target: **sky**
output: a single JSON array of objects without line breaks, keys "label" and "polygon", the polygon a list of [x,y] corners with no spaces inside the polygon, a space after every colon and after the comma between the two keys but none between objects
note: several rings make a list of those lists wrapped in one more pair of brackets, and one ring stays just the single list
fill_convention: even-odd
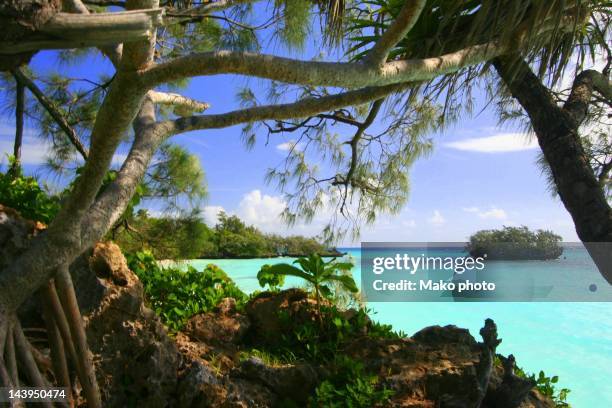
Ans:
[{"label": "sky", "polygon": [[[537,229],[549,229],[562,236],[565,241],[576,241],[577,237],[570,217],[559,200],[553,197],[547,188],[546,180],[536,162],[539,150],[536,140],[517,129],[498,127],[494,110],[485,108],[486,99],[479,97],[472,116],[466,114],[454,125],[443,133],[434,135],[434,150],[431,155],[418,161],[410,171],[411,189],[406,207],[396,216],[380,216],[374,225],[364,227],[359,241],[346,241],[338,244],[346,246],[358,245],[360,241],[464,241],[477,230],[522,225]],[[268,233],[317,235],[332,215],[324,211],[309,224],[299,223],[289,229],[278,216],[286,205],[281,193],[265,183],[264,178],[268,168],[283,162],[291,136],[273,135],[268,141],[262,136],[252,149],[247,149],[241,137],[241,126],[224,129],[201,131],[175,136],[172,141],[181,145],[198,156],[206,173],[209,194],[201,209],[207,222],[213,225],[219,210],[238,215],[248,224],[254,225]],[[264,83],[258,80],[247,82],[244,77],[220,75],[194,79],[183,93],[191,97],[212,104],[207,113],[220,113],[238,108],[237,91],[246,84],[263,93]],[[92,77],[101,72],[111,72],[110,64],[98,55],[86,64],[68,67],[57,63],[54,52],[42,52],[35,56],[30,65],[36,72],[47,73],[61,71],[65,76]],[[23,161],[26,172],[45,178],[49,174],[40,166],[44,161],[47,148],[29,124],[26,130],[23,151]],[[6,166],[6,154],[11,154],[14,132],[12,117],[0,117],[0,162]],[[308,45],[300,58],[314,57],[318,47]],[[116,155],[114,163],[118,166],[126,155],[124,148]],[[373,126],[382,126],[383,117]],[[158,209],[153,203],[152,210]]]}]

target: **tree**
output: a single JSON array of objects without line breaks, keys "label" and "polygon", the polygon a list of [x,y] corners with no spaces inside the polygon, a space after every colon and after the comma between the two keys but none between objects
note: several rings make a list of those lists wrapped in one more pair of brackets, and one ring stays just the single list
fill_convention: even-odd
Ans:
[{"label": "tree", "polygon": [[[63,333],[64,342],[75,345],[72,350],[89,406],[101,405],[80,317],[68,273],[68,265],[117,223],[126,210],[156,151],[172,136],[186,132],[246,124],[245,133],[251,141],[257,123],[263,123],[270,133],[306,128],[304,144],[319,150],[332,166],[332,175],[318,175],[297,140],[284,168],[269,173],[283,190],[293,181],[296,188],[286,215],[289,222],[300,216],[310,220],[323,206],[333,205],[356,224],[373,221],[379,212],[397,212],[405,202],[409,185],[407,172],[414,160],[426,153],[430,144],[422,135],[440,123],[435,95],[458,84],[461,77],[468,85],[487,62],[520,49],[534,51],[554,48],[560,35],[573,39],[583,26],[583,15],[602,2],[516,0],[461,2],[439,0],[394,2],[395,8],[376,8],[373,16],[363,4],[337,0],[315,1],[275,1],[268,20],[257,26],[247,23],[254,0],[222,0],[197,4],[170,1],[162,8],[157,0],[129,0],[118,4],[127,10],[94,14],[79,0],[39,2],[43,7],[33,8],[31,0],[11,0],[0,6],[0,19],[7,28],[0,35],[1,67],[18,75],[17,66],[39,50],[96,46],[114,65],[116,71],[100,92],[95,116],[87,126],[89,146],[87,159],[62,207],[45,232],[34,238],[29,249],[0,272],[0,339],[7,334],[24,343],[14,311],[39,288],[48,288],[50,302],[58,299],[52,295],[56,286],[63,309],[54,314]],[[269,105],[260,105],[245,92],[244,107],[226,113],[200,114],[207,104],[161,90],[192,77],[231,74],[270,80],[288,90]],[[338,62],[316,60],[310,61],[265,54],[258,47],[258,34],[270,29],[288,45],[298,45],[309,27],[311,15],[321,17],[325,43],[338,46],[347,22],[355,20],[363,40],[351,53],[353,60]],[[130,152],[112,182],[103,185],[115,153],[132,127]],[[323,125],[318,120],[352,127],[355,131],[348,140],[315,130]],[[367,131],[384,104],[393,121],[380,136]],[[31,372],[34,385],[42,381],[26,352],[22,362]],[[174,116],[162,118],[160,106],[173,106]],[[5,384],[11,382],[0,359],[0,373]],[[408,38],[420,42],[418,47],[402,48]],[[446,99],[456,97],[457,92],[449,92]],[[46,285],[54,277],[55,285]]]},{"label": "tree", "polygon": [[[612,142],[609,137],[609,117],[612,104],[612,89],[609,76],[612,63],[610,47],[610,7],[607,1],[573,2],[510,1],[476,2],[429,1],[410,32],[397,43],[390,54],[398,58],[418,57],[441,51],[450,52],[475,41],[490,41],[492,37],[513,38],[519,46],[515,50],[503,52],[491,59],[489,64],[449,73],[424,85],[423,93],[437,95],[442,88],[445,92],[445,110],[455,114],[457,105],[469,106],[471,88],[479,78],[491,81],[490,67],[494,68],[501,79],[501,84],[490,83],[492,95],[504,107],[508,101],[508,93],[519,102],[529,117],[529,128],[533,130],[542,149],[544,162],[555,190],[573,219],[578,234],[603,276],[612,284],[612,259],[609,255],[612,238],[612,213],[607,192],[612,161]],[[370,29],[369,35],[354,36],[356,44],[357,58],[368,59],[368,46],[380,40],[384,31],[406,11],[400,1],[376,0],[380,8],[362,9],[361,18],[353,24],[353,30],[360,34],[365,26]],[[608,119],[607,132],[581,136],[580,127],[592,123],[595,116]],[[577,71],[570,91],[564,94],[558,87],[570,67]],[[594,63],[599,56],[604,56],[605,67],[601,72],[583,67],[588,62]],[[541,25],[537,32],[523,33],[515,28],[537,22]],[[508,111],[502,107],[502,118],[507,118]],[[435,3],[440,7],[428,8]]]},{"label": "tree", "polygon": [[306,257],[299,258],[292,263],[298,264],[300,268],[287,263],[283,263],[263,266],[257,276],[260,283],[265,282],[274,282],[276,286],[282,285],[282,276],[292,276],[300,278],[311,284],[314,289],[317,309],[319,319],[322,320],[321,309],[321,296],[328,298],[332,296],[332,290],[328,285],[335,282],[339,283],[343,289],[353,293],[357,293],[358,289],[352,277],[342,272],[350,272],[354,265],[350,263],[337,262],[335,258],[325,262],[317,253]]}]

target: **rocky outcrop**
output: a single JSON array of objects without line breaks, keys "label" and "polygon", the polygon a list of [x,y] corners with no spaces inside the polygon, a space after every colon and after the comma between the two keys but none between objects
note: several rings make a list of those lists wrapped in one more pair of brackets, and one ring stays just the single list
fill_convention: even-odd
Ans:
[{"label": "rocky outcrop", "polygon": [[[213,312],[192,316],[184,332],[171,337],[156,315],[144,305],[142,284],[128,268],[120,249],[113,243],[100,243],[80,257],[71,267],[80,307],[84,310],[88,337],[105,406],[114,407],[134,406],[199,408],[208,407],[252,407],[305,406],[309,397],[328,372],[325,361],[272,364],[245,354],[253,345],[273,348],[286,331],[318,318],[315,306],[304,291],[297,289],[261,294],[253,298],[241,313],[232,299],[223,299]],[[343,353],[363,364],[365,369],[379,377],[380,383],[395,392],[386,406],[421,408],[441,407],[528,408],[551,408],[555,405],[533,389],[533,382],[516,375],[514,358],[495,355],[500,342],[494,322],[488,319],[481,331],[482,343],[475,340],[468,330],[452,326],[434,326],[423,329],[410,338],[392,339],[368,336],[369,324],[342,346]],[[0,262],[8,262],[22,252],[31,237],[42,232],[44,228],[21,218],[13,211],[0,206]],[[349,321],[358,315],[350,309],[339,316]],[[35,321],[36,313],[33,308],[25,314]]]},{"label": "rocky outcrop", "polygon": [[180,358],[176,344],[169,336],[165,328],[154,313],[143,304],[143,288],[139,280],[127,267],[125,260],[118,247],[112,243],[102,243],[95,246],[89,263],[94,271],[98,274],[100,283],[105,287],[105,294],[99,306],[87,316],[87,335],[90,347],[95,356],[96,371],[105,406],[133,406],[164,407],[172,405],[177,385],[177,376]]},{"label": "rocky outcrop", "polygon": [[274,366],[267,365],[259,358],[251,357],[243,362],[233,375],[262,384],[272,391],[281,400],[290,400],[302,406],[306,405],[310,396],[321,381],[322,377],[319,372],[313,365],[303,362],[295,364],[290,364]]},{"label": "rocky outcrop", "polygon": [[190,318],[184,330],[189,337],[197,341],[215,345],[238,344],[243,340],[250,327],[250,320],[245,316],[236,312],[236,303],[234,299],[230,298],[225,298],[219,304],[213,312],[199,314]]}]

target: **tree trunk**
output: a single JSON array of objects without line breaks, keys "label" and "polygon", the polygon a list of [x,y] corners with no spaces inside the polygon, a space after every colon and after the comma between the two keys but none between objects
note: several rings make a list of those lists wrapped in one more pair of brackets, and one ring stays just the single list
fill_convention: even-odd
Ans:
[{"label": "tree trunk", "polygon": [[590,165],[579,135],[578,129],[584,119],[593,88],[593,81],[587,81],[592,71],[587,71],[577,77],[570,97],[564,107],[557,106],[546,88],[523,60],[509,57],[500,57],[493,60],[493,65],[513,95],[527,112],[545,158],[551,170],[560,199],[572,217],[578,236],[583,242],[601,273],[608,282],[612,284],[612,258],[609,247],[612,242],[612,211],[606,199],[605,193]]},{"label": "tree trunk", "polygon": [[25,87],[15,76],[16,86],[16,96],[15,119],[15,127],[14,150],[13,154],[14,158],[14,161],[10,169],[11,173],[17,175],[21,167],[21,151],[23,139],[24,123],[25,99]]}]

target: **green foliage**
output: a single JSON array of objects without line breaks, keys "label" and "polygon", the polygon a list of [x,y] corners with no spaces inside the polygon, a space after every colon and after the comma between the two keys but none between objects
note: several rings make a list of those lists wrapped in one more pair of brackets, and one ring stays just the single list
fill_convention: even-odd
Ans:
[{"label": "green foliage", "polygon": [[60,208],[58,197],[50,195],[40,187],[39,183],[35,178],[18,174],[0,173],[0,203],[16,210],[25,218],[49,224]]},{"label": "green foliage", "polygon": [[383,406],[395,392],[379,385],[379,378],[375,375],[366,373],[362,363],[343,356],[339,356],[334,360],[333,374],[316,388],[315,395],[310,399],[310,407],[349,408],[370,408],[376,406]]},{"label": "green foliage", "polygon": [[275,0],[275,8],[282,8],[283,19],[280,24],[279,31],[280,36],[289,47],[294,47],[301,48],[303,45],[309,31],[311,19],[310,20],[312,2],[308,0]]},{"label": "green foliage", "polygon": [[563,252],[563,248],[560,244],[563,238],[550,231],[538,230],[534,232],[530,231],[526,226],[521,227],[506,227],[496,230],[481,230],[471,236],[470,241],[466,248],[473,257],[481,257],[486,254],[489,259],[536,259],[540,260],[553,259],[560,257]]},{"label": "green foliage", "polygon": [[281,354],[277,352],[271,352],[266,350],[254,349],[249,349],[251,350],[242,351],[239,357],[241,361],[243,361],[253,357],[259,358],[261,360],[268,366],[277,366],[295,363],[298,359],[297,356],[288,350],[285,353]]},{"label": "green foliage", "polygon": [[257,274],[257,278],[260,286],[263,288],[267,285],[271,291],[278,291],[283,285],[285,281],[285,276],[280,274],[271,273],[269,270],[269,265],[264,265]]},{"label": "green foliage", "polygon": [[210,245],[214,233],[196,215],[188,215],[177,217],[160,218],[150,217],[147,211],[141,209],[134,217],[129,219],[129,228],[123,229],[112,238],[127,252],[135,252],[144,249],[149,250],[156,259],[192,259],[199,258],[202,253]]},{"label": "green foliage", "polygon": [[333,282],[338,282],[342,288],[352,293],[357,293],[358,289],[350,273],[354,265],[352,263],[336,262],[335,258],[326,262],[317,254],[313,254],[307,257],[298,258],[292,264],[299,264],[300,268],[284,263],[272,265],[264,265],[260,271],[260,274],[270,275],[293,276],[303,279],[312,285],[314,288],[317,306],[320,310],[321,302],[321,295],[327,298],[331,298],[333,294],[329,284]]},{"label": "green foliage", "polygon": [[194,267],[189,267],[184,271],[174,267],[168,268],[161,268],[151,253],[146,251],[126,255],[130,269],[137,275],[142,282],[148,304],[171,330],[176,331],[180,330],[191,316],[210,311],[218,304],[221,299],[228,297],[235,298],[239,307],[246,301],[247,297],[221,269],[215,265],[210,264],[202,271],[197,271]]},{"label": "green foliage", "polygon": [[545,374],[544,371],[540,371],[537,376],[534,374],[528,374],[522,369],[516,366],[515,370],[515,374],[520,377],[530,379],[536,383],[536,387],[539,392],[553,401],[556,408],[569,408],[572,406],[567,401],[568,394],[572,391],[566,388],[557,389],[556,384],[558,383],[559,377],[555,376],[550,377]]},{"label": "green foliage", "polygon": [[296,256],[313,253],[336,254],[314,239],[297,236],[285,237],[263,233],[254,227],[245,225],[238,217],[221,213],[219,222],[214,229],[209,228],[200,217],[198,213],[183,214],[173,217],[151,217],[146,210],[139,210],[134,214],[131,209],[140,202],[142,196],[138,189],[128,209],[109,237],[115,241],[127,252],[133,252],[143,249],[150,250],[157,259],[234,258],[272,257],[281,255]]},{"label": "green foliage", "polygon": [[198,203],[205,198],[207,193],[205,179],[205,174],[198,157],[194,154],[190,154],[186,149],[180,146],[171,144],[164,144],[159,150],[155,164],[149,167],[145,180],[145,189],[144,194],[145,198],[162,198],[170,203],[174,200],[175,207],[177,198],[183,197],[187,199],[191,204]]},{"label": "green foliage", "polygon": [[279,345],[272,350],[267,350],[282,358],[291,357],[313,361],[328,360],[332,359],[343,349],[344,345],[357,337],[366,335],[375,338],[397,339],[408,337],[402,332],[394,332],[391,326],[370,321],[369,312],[366,308],[355,309],[348,314],[334,305],[322,305],[321,310],[322,319],[318,321],[301,321],[297,323],[291,317],[288,312],[281,312],[279,316],[284,334],[280,341]]},{"label": "green foliage", "polygon": [[[598,20],[606,20],[610,13],[608,0],[593,0],[581,2],[579,7],[568,8],[564,0],[552,0],[544,2],[536,0],[473,0],[460,2],[449,0],[428,0],[421,14],[407,36],[398,43],[390,53],[390,59],[420,58],[448,53],[474,45],[491,42],[516,44],[516,38],[521,37],[525,40],[521,50],[530,61],[538,61],[541,74],[549,73],[553,81],[560,79],[565,68],[572,63],[572,55],[578,56],[578,63],[582,64],[585,58],[596,54],[605,46],[606,40],[595,28],[591,20],[583,17],[599,13]],[[349,23],[349,31],[353,45],[350,50],[357,59],[362,58],[394,21],[405,2],[400,0],[372,0],[361,4]]]}]

